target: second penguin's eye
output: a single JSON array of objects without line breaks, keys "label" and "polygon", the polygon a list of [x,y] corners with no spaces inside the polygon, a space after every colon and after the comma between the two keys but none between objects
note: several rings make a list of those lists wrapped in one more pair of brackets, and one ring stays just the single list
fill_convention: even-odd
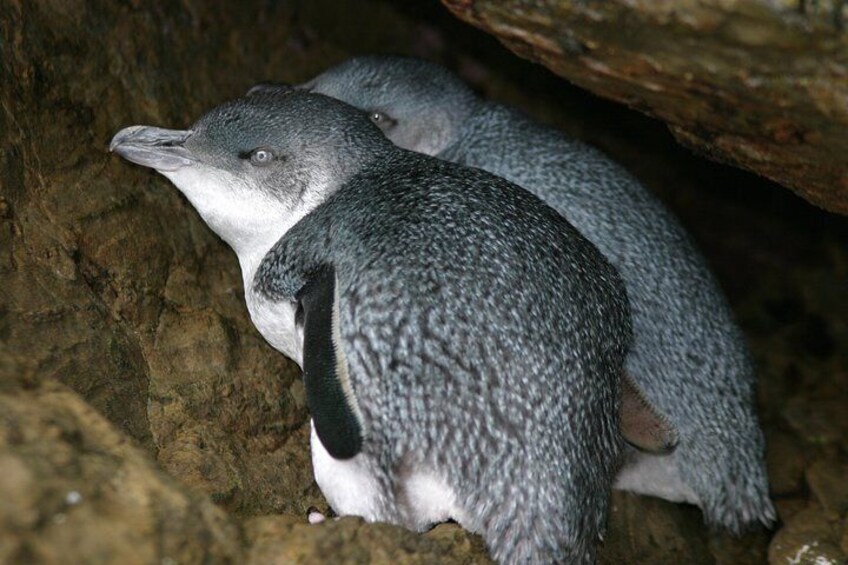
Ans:
[{"label": "second penguin's eye", "polygon": [[258,148],[253,150],[250,154],[250,159],[251,163],[258,166],[262,166],[270,164],[274,159],[274,153],[270,149],[266,148]]},{"label": "second penguin's eye", "polygon": [[379,127],[384,130],[393,126],[398,122],[383,112],[373,111],[369,113],[369,117],[372,122]]}]

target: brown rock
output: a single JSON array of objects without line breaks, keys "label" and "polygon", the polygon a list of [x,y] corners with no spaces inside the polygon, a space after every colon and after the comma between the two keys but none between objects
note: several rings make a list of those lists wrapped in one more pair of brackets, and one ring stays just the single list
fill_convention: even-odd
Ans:
[{"label": "brown rock", "polygon": [[798,496],[786,498],[779,498],[774,501],[779,520],[784,523],[788,522],[794,515],[806,509],[808,504],[808,501],[806,497],[799,495]]},{"label": "brown rock", "polygon": [[303,564],[341,562],[355,564],[392,565],[396,563],[417,564],[465,564],[490,563],[480,538],[466,533],[455,525],[442,525],[425,535],[416,534],[395,526],[384,524],[366,525],[361,519],[348,517],[313,525],[306,523],[305,515],[302,519],[289,516],[266,516],[250,519],[245,524],[247,542],[250,547],[247,558],[249,564],[280,563]]},{"label": "brown rock", "polygon": [[126,563],[228,561],[237,559],[242,550],[239,529],[206,498],[190,494],[158,469],[150,458],[72,392],[57,384],[47,384],[32,391],[0,394],[0,519],[0,562],[77,563]]},{"label": "brown rock", "polygon": [[240,512],[276,511],[301,512],[320,500],[312,479],[308,447],[308,434],[303,422],[306,417],[305,399],[296,369],[280,355],[275,353],[247,326],[240,328],[209,309],[199,310],[182,308],[177,311],[166,309],[162,316],[149,357],[151,399],[148,407],[152,433],[159,448],[158,459],[166,469],[186,484],[211,495],[214,500]]},{"label": "brown rock", "polygon": [[840,515],[844,515],[848,510],[848,466],[835,461],[825,459],[815,463],[806,471],[806,480],[816,499],[826,511]]},{"label": "brown rock", "polygon": [[[842,1],[826,2],[821,14],[811,3],[709,0],[696,2],[659,2],[652,0],[592,2],[573,0],[443,0],[444,4],[460,18],[495,35],[518,55],[541,63],[559,75],[592,92],[626,104],[665,121],[678,141],[712,158],[746,168],[787,186],[817,205],[843,214],[848,213],[848,38],[833,21],[842,22]],[[833,17],[824,16],[829,4]],[[806,14],[800,12],[801,5],[809,7]]]},{"label": "brown rock", "polygon": [[848,555],[848,517],[843,522],[842,534],[840,542],[840,547],[842,551],[845,555]]},{"label": "brown rock", "polygon": [[783,410],[783,416],[790,425],[803,439],[812,444],[826,445],[831,444],[838,444],[848,437],[848,416],[846,416],[845,403],[848,398],[845,389],[840,390],[836,384],[843,378],[837,372],[834,376],[834,386],[825,388],[818,393],[814,394],[803,392],[787,401]]},{"label": "brown rock", "polygon": [[443,523],[436,526],[424,535],[430,539],[446,545],[451,546],[450,555],[458,557],[467,556],[474,559],[466,559],[465,563],[489,563],[490,561],[482,537],[471,534],[464,530],[458,525],[454,523]]},{"label": "brown rock", "polygon": [[638,563],[642,562],[707,564],[712,562],[707,545],[707,537],[700,512],[690,505],[675,505],[655,498],[639,496],[615,490],[612,495],[611,512],[607,534],[599,548],[598,563],[603,564],[613,564],[629,562]]},{"label": "brown rock", "polygon": [[802,486],[805,467],[807,463],[802,443],[793,435],[784,433],[777,433],[770,436],[767,443],[767,460],[768,472],[771,494],[779,496],[798,492]]},{"label": "brown rock", "polygon": [[806,564],[831,563],[836,564],[843,563],[846,556],[839,548],[837,534],[839,521],[833,521],[824,510],[817,506],[813,506],[794,515],[774,537],[770,543],[768,557],[772,565],[791,563]]},{"label": "brown rock", "polygon": [[709,546],[710,552],[714,558],[716,565],[758,565],[766,562],[771,532],[761,527],[755,531],[749,532],[740,537],[721,532],[713,532],[710,536]]}]

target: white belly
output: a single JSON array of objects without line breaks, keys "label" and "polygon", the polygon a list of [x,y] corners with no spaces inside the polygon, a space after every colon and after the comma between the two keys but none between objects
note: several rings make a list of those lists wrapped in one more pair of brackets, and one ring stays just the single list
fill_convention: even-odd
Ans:
[{"label": "white belly", "polygon": [[296,305],[291,302],[273,302],[253,292],[247,292],[245,296],[247,306],[252,321],[261,334],[272,346],[302,367],[303,339],[302,329],[297,328],[295,322]]},{"label": "white belly", "polygon": [[695,493],[681,478],[674,460],[674,454],[666,455],[660,455],[646,454],[635,451],[629,455],[627,460],[617,475],[613,488],[661,498],[674,502],[682,502],[700,505],[700,501]]},{"label": "white belly", "polygon": [[384,514],[385,500],[378,482],[371,470],[371,463],[363,453],[345,461],[335,459],[326,451],[312,426],[311,445],[313,468],[316,481],[328,502],[339,516],[355,515],[361,517],[370,522],[387,521],[421,532],[436,523],[452,519],[464,526],[468,525],[467,514],[458,507],[455,494],[439,476],[424,469],[413,469],[400,477],[401,484],[395,486],[399,508],[388,509],[389,515]]},{"label": "white belly", "polygon": [[339,516],[349,515],[360,516],[371,522],[380,520],[381,491],[378,483],[369,469],[369,463],[363,454],[344,460],[338,460],[329,455],[315,432],[314,425],[311,421],[311,449],[313,469],[316,481],[329,504]]}]

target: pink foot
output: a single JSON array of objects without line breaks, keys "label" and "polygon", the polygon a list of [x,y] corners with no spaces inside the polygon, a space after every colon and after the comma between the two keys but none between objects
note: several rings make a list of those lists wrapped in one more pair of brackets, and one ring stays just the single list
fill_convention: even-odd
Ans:
[{"label": "pink foot", "polygon": [[324,522],[326,518],[322,513],[317,510],[317,508],[311,507],[308,511],[308,522],[311,524],[316,524]]}]

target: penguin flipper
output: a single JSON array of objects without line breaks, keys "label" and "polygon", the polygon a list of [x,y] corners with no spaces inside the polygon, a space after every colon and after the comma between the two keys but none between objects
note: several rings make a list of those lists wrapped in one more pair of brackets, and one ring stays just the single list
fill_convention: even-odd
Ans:
[{"label": "penguin flipper", "polygon": [[341,342],[339,323],[339,299],[335,269],[331,266],[325,265],[312,273],[308,281],[295,297],[303,310],[304,326],[303,373],[308,404],[317,436],[329,454],[336,459],[350,459],[362,451],[363,431],[361,415],[350,382],[347,363]]},{"label": "penguin flipper", "polygon": [[673,452],[678,443],[678,432],[671,422],[649,403],[644,394],[629,374],[625,372],[622,376],[620,383],[620,394],[621,398],[620,413],[620,430],[622,435],[628,443],[643,451],[659,454],[667,454]]}]

